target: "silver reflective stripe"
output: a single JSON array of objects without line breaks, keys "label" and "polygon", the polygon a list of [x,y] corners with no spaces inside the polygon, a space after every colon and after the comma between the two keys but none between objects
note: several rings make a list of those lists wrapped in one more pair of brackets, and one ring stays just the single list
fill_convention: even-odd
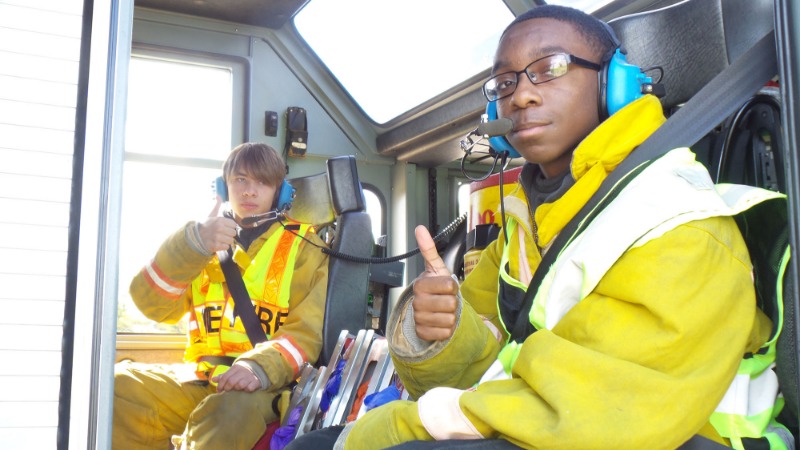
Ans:
[{"label": "silver reflective stripe", "polygon": [[725,395],[715,411],[720,413],[744,416],[753,416],[773,408],[779,389],[778,378],[773,370],[768,369],[756,378],[751,378],[749,374],[737,374],[728,389]]},{"label": "silver reflective stripe", "polygon": [[418,399],[418,414],[425,429],[435,440],[458,439],[483,439],[484,437],[474,426],[464,414],[459,404],[460,396],[466,391],[445,387],[439,387],[430,390]]},{"label": "silver reflective stripe", "polygon": [[[640,246],[685,223],[716,216],[734,215],[745,208],[731,208],[715,188],[705,168],[694,160],[694,154],[684,147],[672,151],[653,163],[623,188],[615,200],[604,209],[561,253],[543,280],[535,298],[531,313],[531,323],[538,329],[552,329],[569,310],[591,293],[611,266],[631,247]],[[748,193],[748,207],[757,200],[766,200],[768,191],[745,187],[742,191],[736,191],[737,197]]]}]

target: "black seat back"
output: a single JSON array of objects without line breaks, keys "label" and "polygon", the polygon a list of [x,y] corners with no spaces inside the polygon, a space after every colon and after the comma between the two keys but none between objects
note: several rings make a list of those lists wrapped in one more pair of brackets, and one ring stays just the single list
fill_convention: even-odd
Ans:
[{"label": "black seat back", "polygon": [[354,156],[333,157],[327,161],[327,172],[289,180],[297,190],[291,209],[286,214],[291,220],[313,224],[319,229],[333,226],[332,254],[329,259],[329,273],[323,330],[323,346],[317,365],[326,365],[330,360],[342,329],[353,334],[367,326],[367,314],[369,279],[369,265],[349,260],[341,254],[364,258],[372,257],[374,245],[370,218],[366,211],[365,201]]},{"label": "black seat back", "polygon": [[[323,328],[323,345],[318,364],[325,364],[330,360],[341,331],[346,330],[353,334],[362,329],[367,328],[367,314],[369,279],[369,265],[362,262],[355,262],[343,257],[332,256],[329,265],[328,290],[325,317]],[[355,159],[352,155],[328,159],[327,164],[331,202],[336,216],[335,232],[332,244],[332,251],[363,258],[371,257],[374,246],[370,217],[366,212],[365,200],[358,176]]]}]

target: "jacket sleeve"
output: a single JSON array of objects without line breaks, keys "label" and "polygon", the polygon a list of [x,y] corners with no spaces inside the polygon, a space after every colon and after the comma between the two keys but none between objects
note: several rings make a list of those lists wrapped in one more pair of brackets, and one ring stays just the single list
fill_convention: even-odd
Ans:
[{"label": "jacket sleeve", "polygon": [[150,262],[144,266],[131,282],[129,291],[133,301],[141,312],[148,318],[157,322],[176,323],[181,320],[190,307],[191,303],[191,292],[190,285],[193,279],[199,275],[211,259],[211,256],[206,256],[193,249],[190,245],[186,236],[191,227],[195,227],[195,222],[190,222],[166,239]]},{"label": "jacket sleeve", "polygon": [[387,333],[389,347],[397,373],[412,398],[417,398],[429,389],[438,386],[467,388],[475,384],[494,360],[501,347],[499,342],[505,338],[499,330],[496,305],[497,279],[488,274],[497,273],[498,252],[493,245],[484,251],[477,266],[466,279],[460,288],[461,303],[460,313],[454,334],[450,339],[443,341],[426,342],[415,336],[411,304],[413,297],[411,286],[404,291],[389,321]]},{"label": "jacket sleeve", "polygon": [[419,399],[415,415],[405,410],[403,423],[383,423],[390,431],[363,428],[357,423],[347,437],[347,449],[368,448],[365,438],[378,432],[397,436],[398,441],[421,438],[413,425],[418,419],[433,438],[504,438],[515,444],[531,448],[676,448],[703,428],[726,391],[745,352],[757,349],[767,338],[772,324],[756,309],[750,262],[743,242],[732,218],[714,218],[683,225],[640,247],[630,250],[618,260],[591,294],[570,310],[552,330],[538,330],[525,341],[513,368],[513,379],[482,383],[476,390],[432,389]]},{"label": "jacket sleeve", "polygon": [[[304,363],[315,363],[322,348],[322,334],[328,278],[328,256],[315,246],[303,241],[300,245],[290,288],[289,313],[281,327],[271,336],[270,340],[257,345],[254,349],[242,354],[239,358],[253,361],[263,368],[270,381],[269,390],[277,390],[287,385],[295,379]],[[305,237],[320,246],[326,246],[315,233],[308,232]]]}]

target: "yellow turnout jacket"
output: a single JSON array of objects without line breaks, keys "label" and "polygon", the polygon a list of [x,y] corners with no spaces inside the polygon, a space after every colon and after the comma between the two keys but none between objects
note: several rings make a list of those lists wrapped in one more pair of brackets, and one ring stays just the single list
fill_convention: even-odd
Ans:
[{"label": "yellow turnout jacket", "polygon": [[[498,314],[498,280],[506,244],[502,235],[487,248],[459,291],[463,299],[456,331],[450,340],[430,343],[422,350],[406,337],[414,325],[409,323],[410,289],[401,299],[386,332],[396,369],[411,396],[419,402],[393,402],[364,415],[346,435],[346,449],[377,448],[412,439],[502,438],[525,448],[562,449],[608,449],[675,448],[697,433],[721,441],[708,419],[726,393],[745,352],[757,350],[769,337],[772,323],[756,306],[750,256],[732,217],[716,216],[682,223],[622,253],[583,298],[562,315],[552,327],[543,327],[525,339],[511,370],[512,378],[478,383],[509,338]],[[560,199],[540,206],[531,217],[522,188],[518,186],[506,200],[506,215],[517,224],[515,233],[509,233],[508,275],[526,287],[550,243],[597,189],[607,174],[665,121],[657,98],[645,96],[612,116],[585,139],[574,152],[571,169],[576,182]],[[377,426],[376,421],[390,413],[391,419]]]}]

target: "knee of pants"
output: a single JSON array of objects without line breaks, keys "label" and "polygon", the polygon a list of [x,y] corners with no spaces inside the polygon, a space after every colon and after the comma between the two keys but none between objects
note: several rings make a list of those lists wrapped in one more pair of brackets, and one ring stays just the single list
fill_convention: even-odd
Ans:
[{"label": "knee of pants", "polygon": [[262,419],[267,423],[271,422],[270,417],[277,418],[272,410],[272,399],[275,395],[264,392],[256,392],[230,391],[222,393],[218,393],[207,396],[195,409],[191,415],[190,422],[199,422],[210,420],[217,424],[228,424],[232,426],[240,426],[244,422]]},{"label": "knee of pants", "polygon": [[130,368],[116,364],[114,372],[114,399],[123,399],[136,404],[150,404],[149,399],[151,396],[144,384]]},{"label": "knee of pants", "polygon": [[142,384],[126,364],[116,364],[114,369],[113,429],[115,437],[123,436],[127,439],[132,436],[138,436],[143,434],[149,436],[152,430],[160,428],[158,419],[155,409],[147,400],[145,391],[142,387]]},{"label": "knee of pants", "polygon": [[171,434],[162,424],[156,411],[131,402],[120,397],[114,399],[112,429],[112,450],[167,448]]},{"label": "knee of pants", "polygon": [[274,394],[261,391],[251,393],[236,391],[213,394],[205,398],[192,413],[187,425],[187,438],[200,448],[225,448],[217,447],[216,443],[227,443],[228,448],[246,448],[251,448],[263,434],[268,424],[278,419],[272,408],[272,401]]},{"label": "knee of pants", "polygon": [[140,365],[124,363],[117,363],[114,367],[114,398],[123,398],[131,402],[152,407],[156,400],[162,399],[174,387],[167,381],[167,377],[162,375],[158,372]]},{"label": "knee of pants", "polygon": [[131,372],[129,368],[123,365],[117,364],[114,367],[114,394],[117,395],[126,393],[136,389],[140,383],[136,380],[136,376]]}]

